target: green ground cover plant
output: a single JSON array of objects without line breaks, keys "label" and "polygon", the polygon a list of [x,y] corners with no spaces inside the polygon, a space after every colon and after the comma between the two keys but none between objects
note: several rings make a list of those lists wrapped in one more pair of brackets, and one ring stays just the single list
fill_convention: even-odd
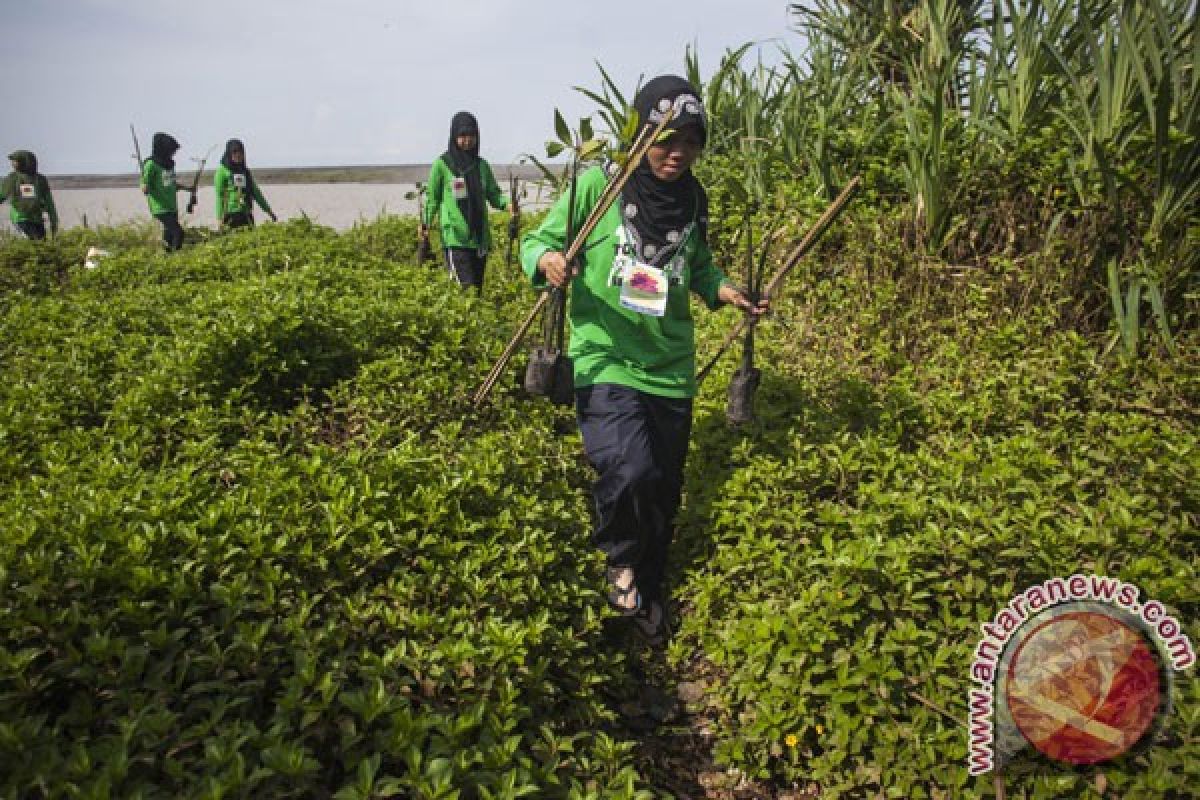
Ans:
[{"label": "green ground cover plant", "polygon": [[6,294],[0,434],[4,442],[0,582],[4,587],[0,670],[0,786],[6,796],[518,796],[532,792],[637,796],[626,743],[608,736],[610,713],[596,696],[624,656],[598,646],[597,594],[578,571],[593,559],[582,547],[581,466],[543,409],[508,410],[464,432],[465,381],[503,325],[495,307],[455,295],[440,273],[370,255],[414,239],[413,222],[385,221],[341,236],[300,222],[212,239],[172,257],[132,247],[90,272],[73,265],[77,247],[66,237],[39,258],[63,257],[61,274],[29,281],[30,252],[21,242],[6,246],[6,276],[25,285]]},{"label": "green ground cover plant", "polygon": [[[756,424],[734,430],[724,424],[721,388],[701,396],[674,575],[684,623],[660,679],[703,686],[684,715],[648,735],[623,724],[613,699],[629,693],[631,652],[604,636],[597,560],[586,544],[588,474],[569,415],[517,391],[518,364],[484,412],[469,413],[467,398],[531,297],[520,276],[497,267],[483,299],[456,292],[438,270],[413,264],[414,221],[385,219],[340,235],[301,221],[213,238],[169,257],[129,230],[104,233],[117,253],[91,272],[76,262],[88,243],[65,237],[42,253],[16,241],[1,249],[7,286],[0,350],[0,487],[0,745],[4,796],[601,797],[668,795],[686,785],[670,761],[645,756],[649,744],[701,725],[713,770],[753,797],[818,785],[823,796],[977,796],[990,789],[965,775],[967,663],[981,623],[1018,589],[1047,576],[1089,568],[1134,582],[1197,629],[1195,373],[1166,360],[1104,361],[1095,342],[1060,327],[1058,314],[998,315],[1004,276],[943,291],[937,315],[905,303],[903,245],[880,249],[881,223],[861,206],[778,306],[785,321],[759,338],[766,369]],[[1177,792],[1196,779],[1197,684],[1182,677],[1165,739],[1143,757],[1103,770],[1109,785],[1128,795]],[[1086,796],[1095,776],[1032,768],[1007,777],[1031,797]],[[729,318],[702,318],[700,340],[715,345]],[[723,389],[733,358],[710,380]]]},{"label": "green ground cover plant", "polygon": [[[662,658],[611,635],[599,560],[587,545],[589,474],[570,412],[522,395],[518,358],[480,411],[468,400],[534,298],[523,277],[493,256],[484,296],[457,292],[439,268],[415,264],[416,220],[389,216],[340,234],[301,219],[220,236],[192,229],[184,252],[161,254],[152,225],[69,231],[51,242],[0,241],[0,797],[932,797],[1191,797],[1200,781],[1200,689],[1193,669],[1176,675],[1172,712],[1152,749],[1077,772],[1030,758],[1011,763],[999,782],[966,774],[968,670],[981,625],[1023,588],[1054,576],[1093,571],[1134,583],[1200,638],[1200,334],[1197,330],[1195,3],[839,2],[792,3],[807,48],[743,67],[752,47],[727,52],[707,82],[694,51],[682,67],[702,87],[712,126],[699,176],[710,189],[712,243],[721,265],[741,264],[744,230],[778,233],[783,254],[851,175],[862,175],[863,191],[789,281],[754,341],[763,376],[752,425],[727,426],[724,393],[737,359],[721,361],[698,398],[685,497],[670,569],[681,624]],[[628,121],[627,92],[602,67],[598,117],[617,135]],[[701,364],[734,322],[731,313],[696,315]],[[680,699],[647,710],[643,682]],[[95,271],[81,267],[92,244],[112,252]]]},{"label": "green ground cover plant", "polygon": [[[892,335],[895,296],[862,274],[842,276],[839,290],[816,292],[804,301],[802,339],[777,330],[761,356],[770,369],[756,407],[761,416],[748,431],[721,425],[721,396],[704,400],[684,522],[683,629],[672,659],[706,689],[696,708],[715,725],[718,759],[760,778],[820,788],[821,796],[990,797],[990,786],[966,772],[967,669],[983,623],[1019,591],[1052,576],[1086,572],[1121,576],[1189,618],[1189,636],[1197,634],[1197,507],[1200,463],[1192,407],[1197,379],[1158,365],[1141,370],[1111,369],[1084,338],[1031,318],[993,322],[992,292],[965,297],[958,315],[925,328],[914,359]],[[1185,797],[1196,776],[1198,685],[1189,674],[1176,683],[1176,709],[1159,744],[1141,757],[1077,774],[1039,762],[1011,766],[1005,778],[1010,792],[1027,797],[1101,797],[1094,784],[1099,771],[1115,796]],[[865,301],[859,313],[846,320],[846,287]]]}]

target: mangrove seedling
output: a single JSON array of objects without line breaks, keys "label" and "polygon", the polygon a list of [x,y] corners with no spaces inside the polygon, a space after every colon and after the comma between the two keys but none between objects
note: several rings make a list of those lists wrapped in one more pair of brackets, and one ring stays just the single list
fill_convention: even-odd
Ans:
[{"label": "mangrove seedling", "polygon": [[516,243],[519,239],[520,229],[520,206],[519,199],[523,191],[518,178],[510,170],[509,177],[509,196],[511,213],[507,227],[508,239],[506,263],[509,268],[513,266]]},{"label": "mangrove seedling", "polygon": [[418,265],[433,261],[433,255],[430,244],[429,230],[424,223],[423,200],[427,192],[427,185],[417,181],[414,190],[405,193],[405,200],[417,200],[418,234],[418,239],[416,257]]},{"label": "mangrove seedling", "polygon": [[192,161],[198,164],[190,190],[190,195],[186,210],[188,214],[193,213],[198,200],[197,193],[201,177],[206,163],[217,146],[213,145],[206,153],[202,159],[192,159]]},{"label": "mangrove seedling", "polygon": [[[754,345],[755,325],[747,326],[744,337],[742,362],[732,377],[729,387],[726,414],[728,420],[733,426],[752,422],[754,418],[754,396],[761,379],[761,370],[754,366]],[[775,234],[765,236],[756,266],[755,259],[752,215],[749,208],[744,218],[745,264],[746,279],[745,292],[752,303],[756,303],[762,298],[762,286],[767,260]]]},{"label": "mangrove seedling", "polygon": [[[763,288],[759,299],[772,299],[781,287],[784,280],[816,243],[850,201],[860,186],[860,177],[855,176],[842,190],[789,255],[782,266],[777,270]],[[747,325],[754,326],[759,317],[743,317],[722,343],[712,358],[697,375],[697,384],[702,383],[720,358]]]}]

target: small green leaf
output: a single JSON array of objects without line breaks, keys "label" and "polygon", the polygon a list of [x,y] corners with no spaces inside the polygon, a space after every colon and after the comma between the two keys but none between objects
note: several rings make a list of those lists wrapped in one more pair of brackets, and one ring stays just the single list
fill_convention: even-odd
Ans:
[{"label": "small green leaf", "polygon": [[573,143],[571,132],[560,111],[556,108],[554,113],[555,119],[554,121],[556,134],[559,138],[560,142],[566,147],[571,147]]},{"label": "small green leaf", "polygon": [[579,152],[579,160],[584,161],[591,160],[602,154],[605,148],[605,143],[601,140],[595,139],[591,139],[584,142],[581,146]]},{"label": "small green leaf", "polygon": [[638,112],[631,106],[627,108],[627,114],[624,128],[620,132],[621,139],[625,143],[631,143],[636,136],[640,123]]}]

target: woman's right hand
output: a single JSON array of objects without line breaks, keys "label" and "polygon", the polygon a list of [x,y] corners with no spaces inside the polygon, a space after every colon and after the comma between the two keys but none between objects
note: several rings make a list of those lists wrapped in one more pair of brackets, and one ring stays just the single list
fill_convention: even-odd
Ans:
[{"label": "woman's right hand", "polygon": [[543,273],[551,285],[560,288],[564,287],[570,279],[575,274],[573,270],[569,272],[563,253],[556,251],[546,251],[539,259],[537,263],[538,270]]}]

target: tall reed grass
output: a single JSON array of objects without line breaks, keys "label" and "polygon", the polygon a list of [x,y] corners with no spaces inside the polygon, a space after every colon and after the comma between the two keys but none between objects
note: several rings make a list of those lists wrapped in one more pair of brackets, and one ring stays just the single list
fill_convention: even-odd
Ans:
[{"label": "tall reed grass", "polygon": [[[727,51],[706,77],[695,49],[685,53],[685,74],[701,87],[711,122],[707,152],[719,198],[729,205],[713,213],[746,214],[747,200],[785,194],[828,198],[851,174],[866,171],[868,193],[877,203],[906,205],[912,250],[919,264],[946,261],[983,268],[993,261],[1053,250],[1052,239],[1071,234],[1071,245],[1060,266],[1062,291],[1088,294],[1074,300],[1110,315],[1113,346],[1134,357],[1145,344],[1148,320],[1162,345],[1172,350],[1175,330],[1195,322],[1200,198],[1200,78],[1197,74],[1197,0],[808,0],[789,4],[797,44],[766,61],[751,43]],[[585,89],[611,133],[627,128],[628,97],[601,66],[602,87]],[[982,236],[984,226],[1008,230],[1007,236]]]}]

